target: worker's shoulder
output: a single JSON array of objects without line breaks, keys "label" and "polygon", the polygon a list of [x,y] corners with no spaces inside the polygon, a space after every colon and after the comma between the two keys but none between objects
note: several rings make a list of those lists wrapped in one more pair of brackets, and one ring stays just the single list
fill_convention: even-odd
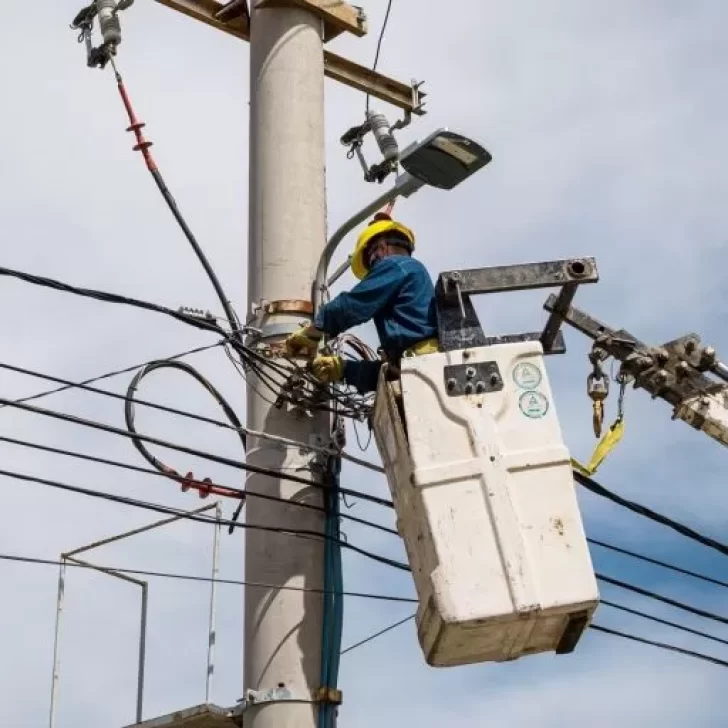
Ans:
[{"label": "worker's shoulder", "polygon": [[404,255],[393,255],[382,259],[378,264],[382,266],[381,271],[396,271],[403,275],[410,275],[424,273],[430,276],[424,264],[415,258]]}]

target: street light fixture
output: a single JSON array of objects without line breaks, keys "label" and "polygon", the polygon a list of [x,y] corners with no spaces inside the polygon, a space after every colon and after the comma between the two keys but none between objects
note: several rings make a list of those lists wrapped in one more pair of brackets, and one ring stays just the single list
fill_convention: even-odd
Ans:
[{"label": "street light fixture", "polygon": [[435,132],[422,141],[413,143],[400,154],[399,163],[404,171],[397,178],[393,187],[358,212],[343,224],[329,239],[319,262],[313,292],[313,300],[316,310],[322,304],[325,291],[346,272],[350,265],[348,259],[327,279],[328,266],[337,247],[349,232],[383,207],[400,197],[408,198],[426,185],[440,189],[451,190],[491,161],[492,157],[488,151],[471,139],[443,128]]}]

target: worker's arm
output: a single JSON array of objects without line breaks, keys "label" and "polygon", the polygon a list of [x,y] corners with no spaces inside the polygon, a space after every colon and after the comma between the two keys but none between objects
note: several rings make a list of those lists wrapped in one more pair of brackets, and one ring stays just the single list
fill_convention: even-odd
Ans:
[{"label": "worker's arm", "polygon": [[313,374],[319,381],[328,384],[334,383],[343,380],[348,384],[355,387],[362,394],[376,390],[378,382],[379,373],[382,365],[382,361],[354,361],[345,359],[338,355],[320,355],[315,358],[312,365]]},{"label": "worker's arm", "polygon": [[398,291],[406,275],[394,256],[379,261],[365,278],[350,291],[341,293],[330,302],[320,308],[315,318],[314,327],[332,337],[369,320],[386,305]]},{"label": "worker's arm", "polygon": [[369,392],[376,391],[380,372],[383,362],[379,360],[375,361],[357,361],[345,360],[343,366],[343,378],[346,383],[356,388],[359,393],[364,394]]}]

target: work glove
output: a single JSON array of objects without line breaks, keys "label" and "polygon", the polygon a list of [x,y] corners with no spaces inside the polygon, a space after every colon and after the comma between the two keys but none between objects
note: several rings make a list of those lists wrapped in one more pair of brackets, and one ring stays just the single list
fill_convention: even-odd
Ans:
[{"label": "work glove", "polygon": [[342,357],[338,356],[317,356],[312,363],[312,370],[315,377],[322,383],[333,383],[343,379],[344,373],[344,363]]},{"label": "work glove", "polygon": [[322,333],[313,326],[307,325],[300,328],[300,329],[287,337],[285,344],[287,353],[291,356],[300,355],[302,354],[309,357],[315,356]]}]

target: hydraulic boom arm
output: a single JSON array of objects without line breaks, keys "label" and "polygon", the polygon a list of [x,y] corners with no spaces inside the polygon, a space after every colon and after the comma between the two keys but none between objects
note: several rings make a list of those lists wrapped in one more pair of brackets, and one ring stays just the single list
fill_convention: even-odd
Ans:
[{"label": "hydraulic boom arm", "polygon": [[[702,345],[699,335],[692,333],[658,347],[645,344],[623,329],[615,330],[576,307],[571,306],[561,314],[562,320],[595,341],[591,358],[604,360],[610,356],[621,362],[621,374],[634,382],[634,387],[644,389],[654,398],[661,398],[673,406],[673,419],[680,419],[724,445],[728,445],[728,366],[719,360],[713,347]],[[557,297],[551,295],[543,307],[553,313],[557,303]]]}]

